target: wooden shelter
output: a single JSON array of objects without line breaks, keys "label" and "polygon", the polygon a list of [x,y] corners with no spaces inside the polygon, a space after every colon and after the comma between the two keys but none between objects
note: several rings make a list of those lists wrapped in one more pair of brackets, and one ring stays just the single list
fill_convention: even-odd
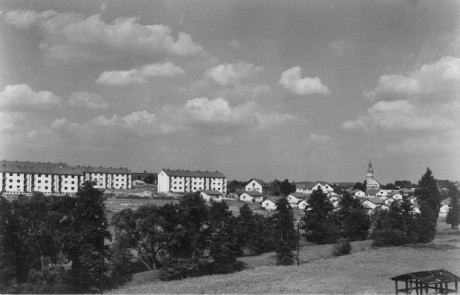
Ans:
[{"label": "wooden shelter", "polygon": [[[458,293],[458,281],[460,281],[460,277],[457,276],[443,269],[439,269],[441,270],[437,270],[414,272],[401,275],[391,278],[395,283],[395,293],[397,294],[401,292],[403,293],[410,294],[414,291],[418,294],[426,294],[431,293],[439,294]],[[398,282],[403,282],[405,288],[398,289]],[[452,282],[454,284],[449,286]]]}]

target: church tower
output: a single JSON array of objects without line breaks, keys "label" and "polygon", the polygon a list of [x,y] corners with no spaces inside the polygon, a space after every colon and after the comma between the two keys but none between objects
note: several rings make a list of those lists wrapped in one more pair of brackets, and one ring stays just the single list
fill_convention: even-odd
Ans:
[{"label": "church tower", "polygon": [[367,171],[366,178],[366,179],[368,183],[370,179],[373,179],[373,172],[372,163],[370,159],[369,162],[369,163]]},{"label": "church tower", "polygon": [[373,169],[371,160],[369,160],[369,163],[366,175],[366,188],[367,190],[371,190],[380,189],[380,184],[379,182],[375,180],[373,173]]}]

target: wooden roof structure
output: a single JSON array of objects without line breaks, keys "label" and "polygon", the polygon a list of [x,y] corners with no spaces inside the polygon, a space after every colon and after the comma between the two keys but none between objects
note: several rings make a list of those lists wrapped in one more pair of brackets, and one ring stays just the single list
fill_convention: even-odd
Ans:
[{"label": "wooden roof structure", "polygon": [[[458,282],[460,281],[460,277],[457,276],[444,269],[437,270],[423,271],[408,273],[391,278],[395,283],[395,294],[402,293],[410,294],[414,291],[418,294],[424,294],[433,293],[437,294],[458,293]],[[405,282],[405,288],[398,289],[398,282]],[[454,284],[454,286],[449,286],[450,282]]]}]

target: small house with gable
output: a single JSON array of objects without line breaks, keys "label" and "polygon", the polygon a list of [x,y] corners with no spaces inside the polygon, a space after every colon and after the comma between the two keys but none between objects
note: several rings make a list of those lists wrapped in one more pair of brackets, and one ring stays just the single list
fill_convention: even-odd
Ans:
[{"label": "small house with gable", "polygon": [[263,195],[261,192],[257,191],[244,191],[239,197],[240,200],[246,202],[252,202],[261,203],[263,200]]}]

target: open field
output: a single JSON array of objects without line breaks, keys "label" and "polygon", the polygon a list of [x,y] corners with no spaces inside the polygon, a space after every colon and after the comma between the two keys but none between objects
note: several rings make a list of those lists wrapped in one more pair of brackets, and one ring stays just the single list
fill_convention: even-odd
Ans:
[{"label": "open field", "polygon": [[445,223],[439,223],[437,236],[433,243],[421,245],[412,245],[373,249],[368,241],[353,243],[353,254],[334,258],[330,254],[330,245],[321,246],[305,243],[301,250],[301,265],[284,267],[280,266],[275,266],[274,253],[268,253],[255,257],[245,257],[240,259],[249,264],[249,268],[241,272],[227,275],[218,275],[186,279],[181,281],[165,282],[158,281],[156,272],[148,272],[135,275],[133,281],[126,286],[111,292],[128,294],[141,293],[289,293],[330,294],[335,293],[358,294],[394,294],[394,283],[389,279],[397,275],[410,272],[443,268],[456,274],[460,274],[460,233],[450,231]]}]

